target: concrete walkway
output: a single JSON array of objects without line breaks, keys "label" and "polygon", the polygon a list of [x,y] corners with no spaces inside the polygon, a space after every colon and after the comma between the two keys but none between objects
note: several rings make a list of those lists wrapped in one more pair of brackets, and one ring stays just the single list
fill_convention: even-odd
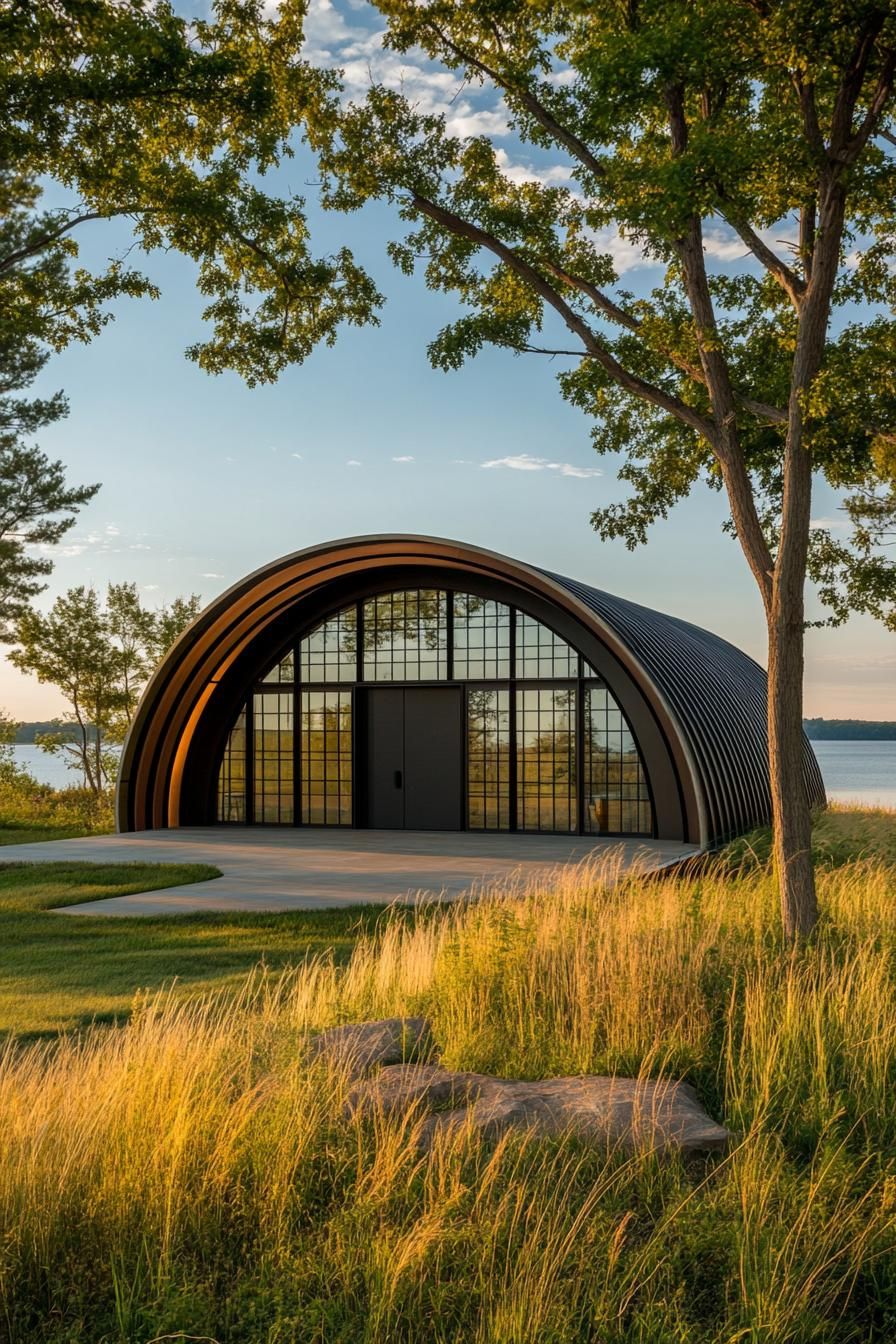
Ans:
[{"label": "concrete walkway", "polygon": [[278,911],[417,900],[425,896],[453,899],[491,881],[535,879],[563,865],[619,854],[623,864],[655,871],[697,852],[696,847],[667,841],[595,840],[589,837],[369,830],[211,827],[142,832],[11,846],[0,852],[0,862],[100,862],[205,863],[217,866],[223,874],[219,879],[62,907],[61,913],[117,916],[174,914],[219,911]]}]

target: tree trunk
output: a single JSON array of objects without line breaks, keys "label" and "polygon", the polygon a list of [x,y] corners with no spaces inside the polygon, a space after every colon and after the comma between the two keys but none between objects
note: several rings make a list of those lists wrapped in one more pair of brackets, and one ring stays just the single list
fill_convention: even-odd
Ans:
[{"label": "tree trunk", "polygon": [[773,810],[775,867],[779,886],[783,928],[786,940],[791,943],[806,937],[816,925],[818,914],[811,846],[811,815],[803,768],[803,636],[802,623],[796,626],[782,616],[769,624],[768,715],[770,776]]}]

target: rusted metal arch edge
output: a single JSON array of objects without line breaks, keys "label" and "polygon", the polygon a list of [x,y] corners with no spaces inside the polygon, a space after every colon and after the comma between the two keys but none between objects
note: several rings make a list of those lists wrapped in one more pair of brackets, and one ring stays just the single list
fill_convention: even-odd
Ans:
[{"label": "rusted metal arch edge", "polygon": [[570,590],[540,570],[486,549],[442,538],[388,534],[355,537],[302,549],[261,567],[233,585],[205,608],[174,644],[145,689],[123,748],[116,791],[116,823],[118,831],[179,826],[181,780],[192,736],[217,683],[238,655],[286,608],[310,592],[350,573],[402,565],[445,567],[505,583],[523,593],[529,591],[562,608],[605,644],[636,683],[668,744],[684,795],[685,815],[697,816],[700,847],[706,847],[712,840],[701,776],[686,730],[660,686],[612,626]]}]

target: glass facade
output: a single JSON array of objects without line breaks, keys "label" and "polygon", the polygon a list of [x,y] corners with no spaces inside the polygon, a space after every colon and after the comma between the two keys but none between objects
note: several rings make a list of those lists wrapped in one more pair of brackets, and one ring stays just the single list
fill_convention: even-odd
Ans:
[{"label": "glass facade", "polygon": [[313,825],[352,825],[352,695],[348,690],[303,691],[301,695],[301,814],[303,823]]},{"label": "glass facade", "polygon": [[258,822],[292,824],[294,816],[293,770],[294,766],[294,706],[291,691],[279,690],[256,692],[253,697],[252,714],[252,738],[253,746],[252,769],[253,819]]},{"label": "glass facade", "polygon": [[294,654],[291,650],[284,658],[269,671],[263,679],[264,683],[277,683],[292,684],[295,680],[295,665]]},{"label": "glass facade", "polygon": [[240,713],[228,737],[218,777],[217,804],[217,820],[233,823],[243,823],[247,820],[246,797],[246,712],[244,708]]},{"label": "glass facade", "polygon": [[571,688],[526,688],[517,690],[516,723],[517,755],[517,829],[528,831],[574,831],[578,830],[576,752],[576,690]]},{"label": "glass facade", "polygon": [[503,604],[478,598],[468,594],[455,594],[453,601],[453,670],[455,678],[464,679],[501,681],[511,678],[511,631],[512,613],[510,607]]},{"label": "glass facade", "polygon": [[448,675],[448,642],[447,593],[435,590],[412,590],[384,594],[366,601],[363,606],[364,647],[363,652],[363,678],[368,682],[445,680]]},{"label": "glass facade", "polygon": [[303,684],[314,683],[353,682],[357,679],[357,615],[355,607],[348,607],[320,625],[300,643],[300,673]]},{"label": "glass facade", "polygon": [[617,704],[606,688],[597,686],[586,689],[584,725],[585,830],[590,833],[648,833],[652,828],[652,810],[646,778],[634,738]]},{"label": "glass facade", "polygon": [[345,607],[309,631],[256,683],[227,740],[218,777],[218,819],[223,822],[351,826],[365,815],[364,725],[369,685],[455,684],[462,699],[464,823],[468,829],[651,835],[655,824],[647,779],[632,731],[620,707],[592,666],[562,637],[532,615],[504,603],[465,592],[416,588],[382,593]]},{"label": "glass facade", "polygon": [[519,611],[516,618],[516,676],[522,679],[539,679],[574,678],[578,676],[579,656],[571,646],[542,623]]},{"label": "glass facade", "polygon": [[467,730],[467,828],[474,830],[508,830],[510,825],[510,689],[471,687],[467,688],[466,720]]}]

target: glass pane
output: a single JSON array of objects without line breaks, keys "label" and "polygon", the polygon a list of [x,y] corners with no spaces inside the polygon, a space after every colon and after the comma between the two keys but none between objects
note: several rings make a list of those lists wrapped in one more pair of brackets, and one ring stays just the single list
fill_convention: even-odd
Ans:
[{"label": "glass pane", "polygon": [[508,830],[510,822],[509,786],[510,732],[509,691],[505,689],[482,689],[470,687],[467,692],[467,822],[469,829]]},{"label": "glass pane", "polygon": [[313,825],[352,825],[352,696],[349,690],[322,690],[301,692],[301,814],[303,823]]},{"label": "glass pane", "polygon": [[585,692],[585,748],[584,771],[585,803],[585,828],[589,833],[652,834],[654,823],[646,778],[636,744],[618,705],[606,688],[588,687]]},{"label": "glass pane", "polygon": [[253,801],[255,822],[292,824],[294,817],[293,769],[294,752],[293,691],[264,691],[255,693],[253,700]]},{"label": "glass pane", "polygon": [[519,830],[534,831],[573,831],[577,829],[575,717],[576,713],[576,692],[572,689],[541,690],[520,688],[517,693],[517,824]]},{"label": "glass pane", "polygon": [[518,678],[535,679],[577,678],[579,654],[563,639],[534,618],[519,611],[516,617],[516,674]]},{"label": "glass pane", "polygon": [[303,683],[356,681],[357,677],[357,625],[356,608],[352,606],[341,611],[320,625],[300,642],[300,672]]},{"label": "glass pane", "polygon": [[295,679],[294,654],[291,649],[283,660],[272,668],[262,680],[266,683],[293,683]]},{"label": "glass pane", "polygon": [[364,602],[364,644],[363,667],[364,679],[370,681],[418,681],[446,679],[448,667],[447,646],[447,595],[444,591],[420,589],[383,594]]},{"label": "glass pane", "polygon": [[454,647],[454,676],[459,679],[503,680],[510,677],[511,609],[506,605],[467,594],[455,594],[453,606]]},{"label": "glass pane", "polygon": [[240,713],[228,738],[218,776],[217,803],[217,821],[242,824],[246,822],[246,712],[244,708]]}]

